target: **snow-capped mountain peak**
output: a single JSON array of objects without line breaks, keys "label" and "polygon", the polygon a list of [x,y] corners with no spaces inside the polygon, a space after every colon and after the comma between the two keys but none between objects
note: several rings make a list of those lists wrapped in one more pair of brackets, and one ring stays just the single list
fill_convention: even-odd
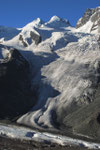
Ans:
[{"label": "snow-capped mountain peak", "polygon": [[55,15],[56,16],[51,17],[51,18],[49,22],[58,21],[60,21],[60,17],[59,17]]},{"label": "snow-capped mountain peak", "polygon": [[33,28],[38,28],[45,22],[41,20],[43,19],[38,18],[34,20],[22,28],[26,29],[24,28],[30,28],[28,27]]},{"label": "snow-capped mountain peak", "polygon": [[78,31],[92,33],[96,33],[100,32],[100,7],[98,7],[94,9],[93,8],[89,9],[86,10],[82,18],[79,19],[76,25],[76,28],[78,28]]},{"label": "snow-capped mountain peak", "polygon": [[70,25],[69,21],[67,19],[63,19],[55,15],[56,16],[54,16],[46,23],[44,24],[50,27],[54,28],[67,27]]}]

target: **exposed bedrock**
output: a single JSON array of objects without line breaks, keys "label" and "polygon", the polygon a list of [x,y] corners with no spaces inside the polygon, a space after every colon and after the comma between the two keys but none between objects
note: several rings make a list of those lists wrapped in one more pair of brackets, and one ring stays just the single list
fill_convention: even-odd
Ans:
[{"label": "exposed bedrock", "polygon": [[19,39],[22,43],[24,47],[27,47],[33,43],[35,43],[37,46],[42,40],[42,39],[40,35],[35,33],[36,32],[30,31],[29,35],[30,36],[26,38],[21,34],[19,35]]},{"label": "exposed bedrock", "polygon": [[94,9],[87,9],[82,18],[79,19],[76,25],[76,28],[79,28],[83,26],[88,23],[89,23],[89,20],[92,24],[90,32],[95,30],[98,29],[99,34],[100,32],[100,8],[98,7]]}]

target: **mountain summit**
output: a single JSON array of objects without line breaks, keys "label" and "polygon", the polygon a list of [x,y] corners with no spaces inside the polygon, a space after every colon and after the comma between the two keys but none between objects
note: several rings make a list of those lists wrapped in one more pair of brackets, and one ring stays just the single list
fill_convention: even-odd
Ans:
[{"label": "mountain summit", "polygon": [[70,26],[70,24],[68,20],[64,19],[61,18],[57,16],[53,16],[49,21],[50,22],[45,23],[45,25],[55,28],[64,27]]}]

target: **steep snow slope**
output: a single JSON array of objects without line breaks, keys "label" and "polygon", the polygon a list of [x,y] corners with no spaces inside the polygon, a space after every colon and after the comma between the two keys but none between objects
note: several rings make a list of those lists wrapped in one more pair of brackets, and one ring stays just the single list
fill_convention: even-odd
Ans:
[{"label": "steep snow slope", "polygon": [[28,47],[33,43],[35,45],[36,45],[41,42],[41,38],[39,34],[35,29],[35,28],[39,28],[43,22],[43,21],[39,19],[41,18],[37,18],[37,19],[30,23],[24,27],[22,29],[20,33],[21,34],[19,34],[12,39],[6,42],[8,46],[9,45],[13,46],[17,48],[22,48],[20,49],[27,47]]},{"label": "steep snow slope", "polygon": [[81,17],[77,23],[76,28],[78,28],[78,31],[81,32],[91,33],[89,32],[94,33],[98,33],[99,32],[100,34],[100,7],[95,8],[97,9],[87,9],[82,18]]},{"label": "steep snow slope", "polygon": [[[86,134],[93,137],[100,136],[96,131],[100,132],[100,129],[99,111],[100,102],[99,104],[99,98],[100,70],[100,37],[97,31],[93,33],[90,30],[92,23],[90,20],[88,22],[78,29],[69,26],[68,21],[55,16],[48,22],[46,23],[41,23],[40,18],[34,21],[23,28],[20,34],[15,37],[11,40],[4,42],[5,45],[9,45],[20,49],[20,51],[25,58],[29,61],[31,69],[31,73],[33,88],[37,89],[37,103],[29,112],[18,119],[17,122],[31,127],[35,127],[39,129],[53,130],[57,128],[65,133],[68,131],[75,133],[79,133]],[[30,45],[27,40],[30,36],[31,30],[36,35],[41,38],[37,44],[34,42],[34,38]],[[23,38],[20,42],[19,37],[21,33]],[[24,41],[28,46],[22,45]],[[88,33],[84,31],[87,29]],[[81,126],[84,125],[84,128]],[[94,127],[97,126],[98,128]]]}]

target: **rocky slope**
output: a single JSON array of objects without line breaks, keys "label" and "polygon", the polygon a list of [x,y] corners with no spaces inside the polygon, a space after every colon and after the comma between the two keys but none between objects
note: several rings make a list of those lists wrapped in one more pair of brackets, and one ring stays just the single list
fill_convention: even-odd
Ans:
[{"label": "rocky slope", "polygon": [[29,64],[25,58],[21,55],[19,51],[13,48],[1,45],[0,46],[0,57],[1,55],[0,64],[0,119],[13,119],[25,113],[30,110],[35,103],[36,101],[34,97],[35,97],[35,92],[31,91],[31,81],[29,73],[30,73],[29,66]]},{"label": "rocky slope", "polygon": [[79,28],[81,32],[83,29],[83,32],[86,32],[86,30],[89,32],[93,33],[94,32],[99,32],[100,34],[100,7],[95,8],[97,9],[87,9],[82,18],[79,19],[76,25],[76,28]]},{"label": "rocky slope", "polygon": [[[16,86],[15,90],[15,95],[19,95],[16,92],[20,87],[20,84],[26,84],[21,87],[22,92],[25,86],[25,90],[21,99],[24,107],[26,103],[29,107],[35,105],[30,111],[24,109],[29,112],[25,114],[18,119],[17,123],[37,128],[42,130],[46,130],[51,131],[58,130],[66,134],[69,132],[86,136],[90,136],[92,138],[99,139],[100,135],[100,112],[99,108],[100,104],[99,96],[100,88],[100,36],[99,32],[100,12],[100,7],[99,7],[95,9],[87,9],[83,17],[79,20],[77,24],[77,28],[71,27],[69,22],[54,15],[49,21],[45,23],[39,18],[30,23],[21,29],[20,33],[13,38],[9,40],[2,40],[2,44],[7,46],[11,46],[17,49],[20,49],[21,54],[29,64],[30,68],[31,80],[31,87],[33,95],[27,96],[26,89],[30,89],[26,83],[26,72],[18,72],[20,73],[16,76],[20,76],[18,88]],[[34,91],[36,91],[35,100],[38,102],[34,105]],[[12,72],[17,72],[14,66],[14,71]],[[16,96],[15,101],[19,100]],[[14,78],[18,79],[17,78],[14,73]],[[29,79],[27,83],[30,83]],[[25,102],[23,100],[25,96]],[[14,86],[17,84],[15,82]],[[23,67],[27,69],[27,67]]]}]

